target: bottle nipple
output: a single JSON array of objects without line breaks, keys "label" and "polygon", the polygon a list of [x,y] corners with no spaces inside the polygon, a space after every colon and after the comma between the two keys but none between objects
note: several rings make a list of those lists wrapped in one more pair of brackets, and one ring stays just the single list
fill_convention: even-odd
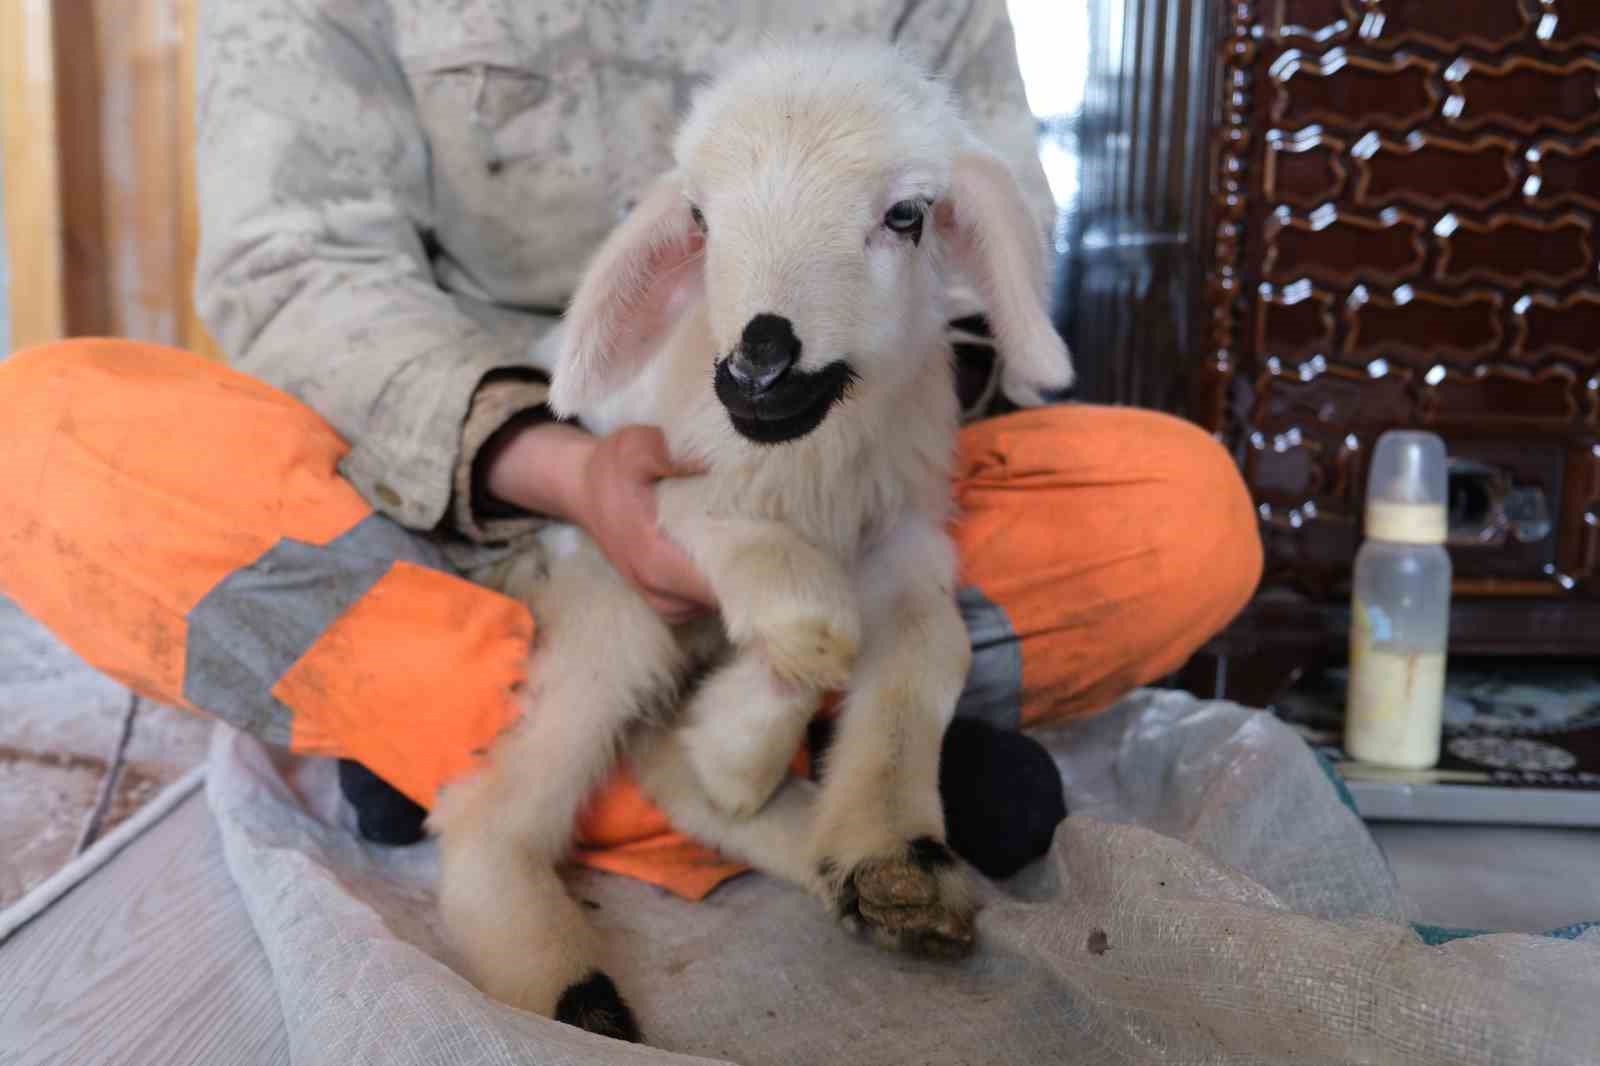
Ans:
[{"label": "bottle nipple", "polygon": [[1448,476],[1444,443],[1436,434],[1418,431],[1391,431],[1380,436],[1371,464],[1366,505],[1366,536],[1392,542],[1428,544],[1444,543],[1447,533],[1447,506]]}]

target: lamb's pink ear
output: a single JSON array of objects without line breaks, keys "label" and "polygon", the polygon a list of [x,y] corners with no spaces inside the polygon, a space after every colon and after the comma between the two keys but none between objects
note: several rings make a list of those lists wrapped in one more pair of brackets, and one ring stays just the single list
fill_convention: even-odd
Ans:
[{"label": "lamb's pink ear", "polygon": [[1075,378],[1070,352],[1049,319],[1047,258],[1039,228],[1029,211],[1018,183],[1002,161],[981,151],[959,155],[952,165],[949,197],[935,206],[935,220],[949,253],[979,288],[1002,359],[1002,387],[1007,397],[1020,406],[1034,406],[1071,385]]},{"label": "lamb's pink ear", "polygon": [[690,297],[703,290],[703,273],[692,260],[700,254],[703,242],[677,176],[673,175],[660,179],[605,240],[588,265],[564,317],[563,333],[552,374],[549,404],[561,416],[580,415],[600,397],[630,380],[663,339]]}]

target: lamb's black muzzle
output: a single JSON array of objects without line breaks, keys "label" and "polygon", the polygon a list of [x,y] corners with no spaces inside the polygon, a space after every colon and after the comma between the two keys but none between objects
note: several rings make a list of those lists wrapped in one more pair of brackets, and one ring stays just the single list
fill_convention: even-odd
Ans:
[{"label": "lamb's black muzzle", "polygon": [[817,371],[804,371],[797,366],[802,346],[788,318],[763,312],[753,317],[745,328],[735,351],[716,365],[715,389],[737,432],[755,442],[769,444],[785,443],[807,435],[820,425],[834,404],[844,397],[856,373],[841,359]]},{"label": "lamb's black muzzle", "polygon": [[768,388],[758,391],[741,384],[732,371],[732,357],[718,362],[715,373],[715,390],[736,431],[751,441],[764,444],[781,444],[805,437],[820,425],[834,405],[844,399],[857,375],[846,361],[838,360],[815,372],[791,368]]}]

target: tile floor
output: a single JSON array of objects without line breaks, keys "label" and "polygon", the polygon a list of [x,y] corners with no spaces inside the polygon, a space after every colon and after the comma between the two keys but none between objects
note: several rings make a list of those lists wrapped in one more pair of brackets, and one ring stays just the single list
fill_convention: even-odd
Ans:
[{"label": "tile floor", "polygon": [[0,909],[21,896],[203,759],[210,731],[209,723],[197,715],[144,700],[96,672],[8,601],[0,597]]}]

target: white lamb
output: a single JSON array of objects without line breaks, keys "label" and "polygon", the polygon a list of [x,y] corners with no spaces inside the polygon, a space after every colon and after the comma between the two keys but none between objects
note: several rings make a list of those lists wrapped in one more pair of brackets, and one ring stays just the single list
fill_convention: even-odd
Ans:
[{"label": "white lamb", "polygon": [[[576,530],[551,535],[550,571],[531,596],[539,637],[523,719],[496,743],[480,771],[446,789],[429,824],[441,836],[443,918],[470,977],[492,997],[599,1032],[638,1039],[637,1025],[604,968],[595,934],[557,876],[582,801],[625,753],[645,790],[681,830],[818,895],[847,924],[899,949],[955,957],[971,951],[975,902],[965,871],[947,848],[936,778],[940,745],[971,660],[968,638],[955,604],[956,561],[946,531],[958,410],[943,308],[947,266],[959,265],[982,292],[1004,361],[1004,391],[1023,405],[1071,384],[1070,357],[1045,314],[1045,250],[1010,171],[971,136],[946,87],[887,46],[824,42],[766,48],[745,59],[698,97],[676,140],[676,170],[659,181],[597,252],[570,306],[553,375],[551,406],[599,433],[630,423],[661,426],[674,455],[708,472],[660,484],[659,521],[705,573],[720,603],[721,617],[671,628]],[[785,773],[822,694],[847,692],[820,786]]]}]

